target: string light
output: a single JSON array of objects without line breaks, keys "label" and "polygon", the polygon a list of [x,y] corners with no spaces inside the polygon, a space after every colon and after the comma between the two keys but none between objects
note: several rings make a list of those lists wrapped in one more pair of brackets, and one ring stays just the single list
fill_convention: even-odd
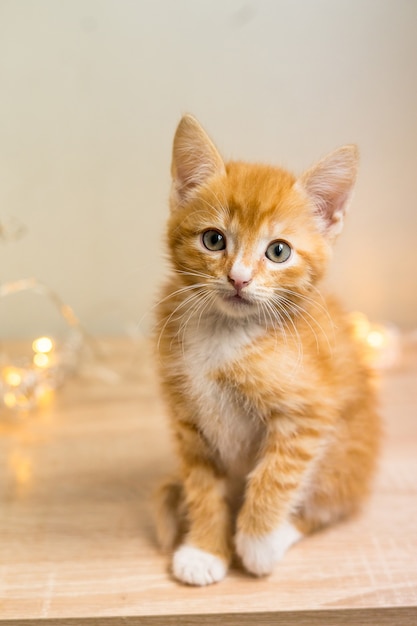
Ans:
[{"label": "string light", "polygon": [[40,353],[45,354],[50,353],[52,349],[54,344],[51,338],[47,337],[43,336],[45,337],[40,337],[34,340],[32,344],[32,348],[35,353]]},{"label": "string light", "polygon": [[[50,396],[53,391],[63,383],[68,374],[74,371],[78,363],[81,349],[83,344],[83,337],[74,329],[66,341],[60,346],[47,336],[36,339],[32,342],[32,356],[19,357],[19,366],[12,364],[8,365],[0,370],[0,409],[2,403],[7,409],[24,410],[33,408],[44,402]],[[35,349],[48,351],[47,353],[41,351],[35,352]]]},{"label": "string light", "polygon": [[34,365],[40,368],[44,368],[48,367],[51,363],[51,358],[50,354],[54,347],[54,341],[49,337],[44,336],[38,338],[33,341],[32,346],[33,352],[34,350],[33,361]]},{"label": "string light", "polygon": [[[22,292],[31,292],[46,298],[58,311],[68,331],[66,341],[59,343],[47,335],[36,338],[31,342],[32,352],[16,359],[11,357],[4,349],[0,351],[0,414],[4,408],[15,411],[27,410],[44,405],[49,402],[56,389],[63,384],[68,375],[80,370],[85,361],[80,358],[87,356],[93,357],[93,361],[84,373],[112,381],[120,379],[115,372],[99,364],[102,357],[96,345],[84,330],[79,320],[70,306],[64,302],[56,292],[37,279],[33,277],[0,284],[0,299]],[[26,228],[16,220],[11,219],[7,223],[0,221],[0,243],[17,241],[26,232]]]},{"label": "string light", "polygon": [[10,365],[9,367],[4,368],[3,372],[3,376],[6,383],[11,387],[18,387],[22,380],[22,375],[19,369]]},{"label": "string light", "polygon": [[387,339],[384,335],[384,333],[379,330],[373,329],[375,330],[370,331],[367,337],[367,341],[368,345],[375,349],[379,349],[383,348],[387,341]]},{"label": "string light", "polygon": [[56,293],[44,284],[34,278],[0,284],[0,298],[12,295],[19,292],[31,291],[48,298],[58,310],[70,332],[67,339],[60,345],[47,335],[35,338],[31,343],[32,352],[13,360],[4,352],[0,354],[2,367],[0,365],[0,407],[16,411],[23,410],[28,410],[45,403],[51,396],[56,388],[62,384],[67,376],[77,368],[82,350],[86,341],[86,335],[72,309],[60,299]]},{"label": "string light", "polygon": [[43,353],[36,353],[33,357],[33,362],[36,366],[40,368],[44,368],[48,366],[50,359],[48,355]]},{"label": "string light", "polygon": [[17,403],[17,399],[15,393],[6,391],[3,396],[3,400],[4,404],[7,408],[13,409],[16,405]]}]

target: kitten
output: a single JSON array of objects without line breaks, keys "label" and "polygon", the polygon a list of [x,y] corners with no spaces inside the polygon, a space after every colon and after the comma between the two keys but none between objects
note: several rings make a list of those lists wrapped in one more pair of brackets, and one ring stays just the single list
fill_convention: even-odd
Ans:
[{"label": "kitten", "polygon": [[355,512],[368,492],[378,450],[379,427],[369,375],[346,318],[334,299],[322,296],[318,289],[330,257],[332,242],[340,232],[357,171],[357,149],[350,145],[336,150],[298,178],[283,169],[263,165],[224,161],[195,118],[185,115],[178,126],[173,144],[171,210],[168,228],[168,246],[172,272],[157,308],[158,330],[156,337],[160,375],[180,462],[179,475],[160,489],[157,514],[157,531],[163,547],[175,548],[172,567],[174,576],[185,583],[203,586],[223,579],[235,551],[248,572],[259,576],[268,575],[289,547],[305,535]]}]

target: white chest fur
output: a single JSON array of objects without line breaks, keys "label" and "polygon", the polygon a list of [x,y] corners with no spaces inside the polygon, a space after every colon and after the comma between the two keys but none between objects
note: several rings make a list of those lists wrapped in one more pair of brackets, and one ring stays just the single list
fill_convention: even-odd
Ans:
[{"label": "white chest fur", "polygon": [[232,475],[243,475],[248,471],[254,451],[258,446],[262,431],[262,423],[236,399],[235,394],[225,386],[220,387],[213,379],[211,375],[214,371],[240,358],[245,348],[254,341],[264,331],[256,324],[248,326],[222,324],[218,321],[205,320],[205,322],[190,328],[184,341],[183,366],[188,382],[188,390],[198,408],[196,418],[201,429],[214,450],[218,453],[224,465]]}]

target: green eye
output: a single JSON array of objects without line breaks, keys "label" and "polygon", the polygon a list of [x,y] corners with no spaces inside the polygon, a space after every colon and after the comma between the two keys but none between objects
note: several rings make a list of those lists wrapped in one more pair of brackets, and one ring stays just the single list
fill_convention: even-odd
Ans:
[{"label": "green eye", "polygon": [[213,251],[220,251],[226,249],[226,241],[224,235],[220,232],[216,230],[206,230],[202,235],[202,240],[203,244],[208,250]]},{"label": "green eye", "polygon": [[290,258],[292,250],[289,244],[282,240],[278,240],[271,243],[266,250],[266,254],[267,258],[276,263],[284,263]]}]

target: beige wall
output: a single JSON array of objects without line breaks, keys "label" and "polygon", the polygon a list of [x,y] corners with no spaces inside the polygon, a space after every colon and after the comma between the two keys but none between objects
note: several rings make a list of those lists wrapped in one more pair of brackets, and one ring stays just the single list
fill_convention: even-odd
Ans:
[{"label": "beige wall", "polygon": [[[27,235],[16,243],[0,243],[0,281],[33,275],[50,285],[73,307],[91,333],[120,333],[139,321],[149,308],[163,271],[161,241],[169,183],[169,164],[172,135],[179,117],[185,111],[193,112],[209,130],[225,156],[276,162],[299,171],[326,152],[346,142],[358,142],[362,153],[360,179],[346,230],[338,246],[331,280],[348,305],[378,319],[388,319],[406,327],[417,327],[417,182],[417,2],[406,0],[0,0],[0,220],[13,216],[27,226]],[[3,337],[55,331],[57,315],[41,298],[17,297],[0,300],[0,333]],[[149,327],[146,317],[140,328]]]}]

